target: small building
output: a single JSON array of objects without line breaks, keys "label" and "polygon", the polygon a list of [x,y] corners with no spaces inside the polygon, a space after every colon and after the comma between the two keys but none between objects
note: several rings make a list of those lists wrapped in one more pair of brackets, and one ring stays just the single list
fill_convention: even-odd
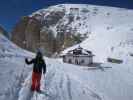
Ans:
[{"label": "small building", "polygon": [[79,8],[70,8],[70,13],[73,14],[79,14]]},{"label": "small building", "polygon": [[107,60],[108,62],[120,64],[124,62],[122,61],[124,60],[116,58],[112,58],[108,57]]},{"label": "small building", "polygon": [[73,64],[87,66],[91,64],[93,64],[93,56],[94,56],[91,51],[86,50],[82,48],[79,46],[79,47],[73,50],[68,51],[67,53],[62,55],[63,59],[63,62]]}]

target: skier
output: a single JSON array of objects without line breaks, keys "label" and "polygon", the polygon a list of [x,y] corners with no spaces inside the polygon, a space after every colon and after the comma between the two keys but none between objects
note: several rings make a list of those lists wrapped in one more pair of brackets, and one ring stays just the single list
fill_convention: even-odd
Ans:
[{"label": "skier", "polygon": [[40,83],[42,72],[43,69],[43,74],[47,73],[46,72],[46,65],[44,60],[43,57],[42,53],[39,51],[38,51],[36,55],[36,57],[29,61],[26,57],[25,61],[27,65],[28,64],[29,66],[29,64],[33,64],[32,80],[31,91],[34,91],[41,92],[40,87]]}]

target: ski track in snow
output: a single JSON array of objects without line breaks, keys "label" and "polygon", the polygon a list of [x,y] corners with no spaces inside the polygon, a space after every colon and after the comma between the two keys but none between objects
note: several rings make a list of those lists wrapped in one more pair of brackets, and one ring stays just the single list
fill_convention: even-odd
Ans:
[{"label": "ski track in snow", "polygon": [[69,76],[67,76],[67,86],[68,92],[69,100],[72,100],[72,96],[71,89],[71,82]]},{"label": "ski track in snow", "polygon": [[[44,77],[44,74],[41,81],[41,89],[45,92],[41,94],[34,92],[35,93],[31,93],[30,88],[31,82],[29,81],[31,78],[31,71],[28,77],[26,79],[19,93],[19,97],[18,100],[81,100],[82,96],[84,100],[102,100],[99,95],[92,91],[87,87],[79,81],[78,83],[78,81],[71,78],[68,73],[65,73],[65,71],[62,67],[62,64],[56,62],[58,66],[54,65],[54,63],[52,64],[47,64],[47,73]],[[78,94],[77,91],[80,91]],[[75,82],[70,82],[73,81]]]}]

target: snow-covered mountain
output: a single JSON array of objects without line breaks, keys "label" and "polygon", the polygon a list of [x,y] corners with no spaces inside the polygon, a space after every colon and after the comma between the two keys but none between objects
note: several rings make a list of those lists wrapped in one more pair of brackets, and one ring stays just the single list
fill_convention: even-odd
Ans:
[{"label": "snow-covered mountain", "polygon": [[[99,33],[103,30],[106,32],[110,31],[114,29],[123,27],[127,26],[129,27],[129,31],[132,31],[132,21],[133,11],[131,10],[119,8],[109,7],[101,6],[97,6],[85,4],[63,4],[65,5],[60,5],[52,6],[46,9],[42,9],[32,14],[31,17],[36,16],[35,18],[42,21],[47,21],[45,22],[44,23],[44,27],[46,27],[45,25],[47,24],[51,27],[55,34],[56,36],[58,32],[64,25],[65,26],[69,29],[65,30],[66,32],[71,31],[70,28],[74,31],[74,30],[76,31],[72,34],[76,33],[85,34],[94,33],[99,31]],[[51,17],[55,17],[54,13],[56,13],[57,13],[57,18],[59,16],[58,14],[63,17],[58,20],[54,24],[54,22],[50,24],[49,21],[56,20]],[[64,14],[60,14],[62,12],[64,12]],[[59,13],[56,12],[61,12]],[[43,28],[42,29],[43,31]],[[59,30],[58,29],[59,27]]]},{"label": "snow-covered mountain", "polygon": [[[89,67],[72,65],[70,64],[66,64],[61,61],[57,59],[51,59],[44,57],[46,62],[47,68],[47,72],[45,76],[43,74],[41,84],[41,88],[45,93],[39,94],[35,92],[33,93],[30,91],[32,68],[33,67],[25,65],[24,60],[25,56],[30,58],[35,56],[32,54],[19,48],[8,40],[4,36],[0,35],[0,54],[2,55],[0,58],[0,70],[2,70],[0,73],[0,100],[16,100],[82,100],[80,99],[87,100],[132,100],[133,98],[132,91],[133,93],[133,71],[132,64],[133,66],[132,47],[132,38],[133,40],[132,33],[132,21],[133,11],[131,10],[123,9],[108,7],[95,6],[87,5],[56,5],[58,6],[51,7],[47,9],[43,9],[39,11],[32,14],[33,17],[36,13],[41,14],[46,11],[48,15],[50,11],[59,11],[64,8],[66,12],[72,11],[74,14],[74,21],[69,23],[68,27],[78,27],[77,30],[81,35],[89,31],[87,34],[88,38],[87,38],[79,44],[84,48],[92,51],[96,55],[94,59],[100,63],[105,61],[107,57],[112,56],[125,59],[123,60],[125,61],[121,64],[106,63],[100,64],[94,67],[90,66]],[[65,16],[61,19],[62,23],[66,26],[65,21],[67,24],[66,18],[69,14],[65,13]],[[90,16],[86,18],[82,17],[77,22],[75,19],[77,15],[82,16]],[[86,9],[84,14],[77,13],[78,8],[81,10]],[[49,25],[53,31],[57,31],[55,25]],[[64,51],[65,52],[78,46],[79,45],[74,45],[73,47],[69,48]],[[82,26],[78,26],[78,22],[80,22]],[[84,24],[89,26],[86,27],[88,28],[84,28]],[[55,32],[55,36],[59,33]],[[85,22],[82,22],[84,18]]]},{"label": "snow-covered mountain", "polygon": [[[86,38],[90,38],[95,36],[104,38],[105,35],[107,35],[111,38],[121,39],[116,43],[118,44],[110,45],[106,48],[110,49],[111,48],[115,45],[119,45],[121,41],[122,42],[125,42],[129,40],[125,38],[129,36],[126,35],[129,34],[133,32],[133,26],[132,21],[133,11],[131,10],[120,8],[109,7],[101,6],[97,6],[85,4],[63,4],[61,5],[51,6],[47,8],[37,11],[27,17],[23,17],[20,21],[16,26],[13,32],[13,41],[21,47],[25,48],[29,50],[36,48],[39,44],[47,53],[52,53],[59,52],[65,48],[69,47],[78,43],[85,40]],[[102,41],[99,45],[99,46],[102,45]],[[106,39],[105,41],[111,41]],[[35,42],[31,40],[35,40],[37,42]],[[114,37],[112,36],[117,35]],[[125,39],[122,41],[120,40]],[[120,38],[115,38],[118,37]]]},{"label": "snow-covered mountain", "polygon": [[[67,17],[71,14],[74,18],[73,21],[67,26],[77,30],[76,31],[81,34],[85,34],[87,33],[88,38],[84,40],[79,44],[84,48],[90,50],[92,50],[96,56],[96,58],[95,56],[96,61],[106,61],[106,58],[112,56],[116,58],[121,58],[125,60],[125,56],[124,55],[130,56],[132,54],[133,46],[133,22],[132,24],[133,18],[132,20],[133,14],[133,10],[123,9],[119,8],[107,7],[98,6],[86,5],[77,5],[73,4],[75,5],[58,5],[54,7],[50,7],[51,11],[53,10],[51,9],[60,9],[60,7],[64,7],[66,14],[64,18],[60,21],[62,25],[66,25],[69,21]],[[39,11],[33,14],[33,15],[37,13],[40,14],[44,11],[45,13],[45,10],[43,9]],[[71,48],[72,49],[78,46],[78,45]],[[57,25],[60,24],[59,22]],[[65,53],[67,51],[66,49]]]}]

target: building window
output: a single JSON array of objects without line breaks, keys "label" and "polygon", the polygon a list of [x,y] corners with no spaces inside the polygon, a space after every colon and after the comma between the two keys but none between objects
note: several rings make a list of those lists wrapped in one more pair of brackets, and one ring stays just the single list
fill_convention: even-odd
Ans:
[{"label": "building window", "polygon": [[68,63],[72,63],[72,60],[70,59],[69,58]]},{"label": "building window", "polygon": [[66,56],[63,56],[63,62],[66,62]]},{"label": "building window", "polygon": [[75,59],[75,64],[79,65],[77,64],[79,64],[77,59]]},{"label": "building window", "polygon": [[85,63],[85,62],[82,58],[81,63]]}]

